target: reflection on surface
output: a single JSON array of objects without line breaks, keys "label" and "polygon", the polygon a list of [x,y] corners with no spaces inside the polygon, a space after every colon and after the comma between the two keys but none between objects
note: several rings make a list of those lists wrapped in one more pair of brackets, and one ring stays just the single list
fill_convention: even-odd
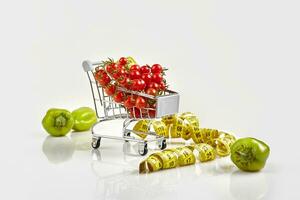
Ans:
[{"label": "reflection on surface", "polygon": [[42,149],[49,162],[56,164],[61,163],[70,159],[71,159],[75,149],[75,147],[72,141],[72,140],[67,137],[55,137],[49,136],[44,140],[43,144]]},{"label": "reflection on surface", "polygon": [[91,145],[92,139],[92,134],[91,136],[90,132],[72,132],[71,134],[71,138],[75,146],[75,149],[81,151],[87,151],[92,149]]},{"label": "reflection on surface", "polygon": [[135,145],[132,145],[128,142],[124,142],[123,145],[123,153],[126,155],[133,156],[138,155],[138,146],[137,142]]},{"label": "reflection on surface", "polygon": [[215,165],[215,172],[216,176],[218,174],[229,174],[234,171],[235,167],[233,163],[232,162],[229,157],[225,157],[227,158],[218,159],[216,160]]},{"label": "reflection on surface", "polygon": [[[139,148],[143,148],[144,146],[139,143],[135,142],[124,142],[123,145],[123,153],[127,156],[141,157],[139,153],[137,152],[139,152]],[[150,151],[156,149],[151,146],[152,145],[154,145],[149,143],[148,142],[149,147],[148,148]]]},{"label": "reflection on surface", "polygon": [[[138,167],[141,160],[145,159],[145,157],[137,156],[133,157],[111,149],[101,149],[101,147],[97,150],[92,150],[92,160],[91,167],[93,172],[97,178],[97,188],[96,193],[97,199],[125,199],[141,197],[141,199],[157,199],[158,197],[169,196],[172,194],[172,196],[182,195],[182,191],[178,189],[178,185],[185,183],[192,183],[203,180],[203,177],[222,176],[224,179],[224,173],[228,179],[229,175],[235,170],[234,165],[230,162],[230,158],[224,158],[205,163],[197,163],[194,165],[165,170],[149,174],[138,174]],[[126,143],[124,148],[133,148],[130,143]],[[229,185],[229,181],[225,183]],[[216,187],[214,185],[209,187]],[[147,154],[150,155],[151,151]]]},{"label": "reflection on surface", "polygon": [[230,179],[230,191],[233,197],[238,200],[258,200],[263,199],[266,193],[268,188],[266,178],[264,173],[260,172],[253,172],[255,173],[248,172],[236,171],[231,174]]},{"label": "reflection on surface", "polygon": [[170,193],[178,192],[174,189],[173,185],[177,183],[180,179],[180,174],[178,173],[178,169],[169,170],[169,173],[154,173],[150,175],[145,174],[141,175],[138,174],[138,164],[142,157],[123,156],[123,160],[113,159],[107,157],[98,150],[94,150],[92,154],[94,160],[92,161],[91,166],[92,170],[97,178],[97,194],[96,192],[97,199],[127,199],[140,197],[141,199],[145,199],[154,198],[164,193]]}]

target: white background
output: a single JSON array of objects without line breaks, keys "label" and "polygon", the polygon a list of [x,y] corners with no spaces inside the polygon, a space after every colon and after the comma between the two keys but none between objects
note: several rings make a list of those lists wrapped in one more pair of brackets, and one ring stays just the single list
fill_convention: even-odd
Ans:
[{"label": "white background", "polygon": [[[1,1],[0,10],[1,90],[1,177],[1,199],[133,199],[145,194],[145,199],[164,199],[168,198],[179,199],[187,196],[210,199],[299,199],[298,184],[300,162],[299,161],[299,65],[300,41],[299,18],[299,1],[275,1],[259,0],[249,1],[177,1],[171,0],[129,1],[82,1],[78,0],[60,1],[55,0],[49,1],[27,0],[29,1]],[[167,79],[172,88],[181,94],[180,111],[193,111],[200,117],[202,127],[210,127],[235,133],[238,137],[249,136],[259,138],[270,145],[271,153],[266,168],[261,172],[254,174],[241,173],[234,167],[225,173],[214,172],[208,173],[214,168],[214,164],[203,165],[200,172],[191,168],[162,172],[157,175],[140,177],[134,172],[127,174],[122,166],[114,165],[123,173],[116,173],[114,181],[121,184],[125,180],[130,181],[120,185],[102,184],[103,179],[91,171],[92,161],[90,151],[75,151],[71,159],[56,164],[48,161],[46,153],[42,149],[47,136],[41,125],[42,118],[49,107],[63,107],[71,110],[81,106],[92,106],[92,101],[86,76],[81,67],[81,63],[84,59],[99,60],[109,57],[117,58],[129,55],[142,64],[159,63],[169,68]],[[106,141],[103,150],[108,159],[114,157],[116,161],[122,160],[121,143]],[[100,166],[99,172],[103,176],[102,170],[111,168]]]}]

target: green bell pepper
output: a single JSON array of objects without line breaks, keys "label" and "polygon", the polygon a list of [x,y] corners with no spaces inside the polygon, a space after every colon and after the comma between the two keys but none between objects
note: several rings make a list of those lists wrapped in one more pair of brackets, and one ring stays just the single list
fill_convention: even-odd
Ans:
[{"label": "green bell pepper", "polygon": [[74,121],[74,123],[73,130],[78,131],[86,131],[90,129],[95,123],[97,120],[97,116],[94,110],[88,107],[82,107],[75,110],[71,113],[73,117]]},{"label": "green bell pepper", "polygon": [[264,167],[270,152],[270,149],[268,145],[261,141],[254,138],[241,138],[236,141],[231,147],[231,159],[236,166],[240,169],[244,171],[258,171]]},{"label": "green bell pepper", "polygon": [[62,109],[53,108],[48,110],[42,121],[42,124],[45,130],[51,135],[56,137],[60,136],[64,136],[72,129],[74,122],[74,120],[71,114],[68,110]]}]

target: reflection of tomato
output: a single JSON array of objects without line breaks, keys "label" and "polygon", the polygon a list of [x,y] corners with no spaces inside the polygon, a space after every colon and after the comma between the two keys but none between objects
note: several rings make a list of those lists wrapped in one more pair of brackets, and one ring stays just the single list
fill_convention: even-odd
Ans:
[{"label": "reflection of tomato", "polygon": [[112,84],[108,84],[105,88],[106,89],[104,89],[106,94],[109,96],[111,96],[115,94],[116,90],[116,86]]},{"label": "reflection of tomato", "polygon": [[124,101],[125,95],[123,92],[119,91],[119,93],[118,91],[114,97],[114,101],[118,103],[122,103]]},{"label": "reflection of tomato", "polygon": [[146,100],[142,97],[141,96],[137,97],[136,101],[135,106],[140,109],[145,108],[147,103],[146,104]]}]

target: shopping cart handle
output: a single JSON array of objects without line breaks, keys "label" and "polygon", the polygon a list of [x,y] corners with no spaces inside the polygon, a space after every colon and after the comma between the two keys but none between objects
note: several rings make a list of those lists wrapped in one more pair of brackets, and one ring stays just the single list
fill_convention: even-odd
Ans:
[{"label": "shopping cart handle", "polygon": [[85,72],[91,71],[95,70],[93,69],[100,64],[102,63],[98,62],[92,62],[88,60],[84,60],[86,61],[83,61],[82,66]]},{"label": "shopping cart handle", "polygon": [[86,60],[82,62],[82,66],[84,71],[86,72],[94,70],[93,69],[93,63],[91,61],[87,60]]},{"label": "shopping cart handle", "polygon": [[82,66],[85,72],[92,71],[93,69],[93,65],[91,61],[87,60],[85,60],[84,62],[83,60]]}]

